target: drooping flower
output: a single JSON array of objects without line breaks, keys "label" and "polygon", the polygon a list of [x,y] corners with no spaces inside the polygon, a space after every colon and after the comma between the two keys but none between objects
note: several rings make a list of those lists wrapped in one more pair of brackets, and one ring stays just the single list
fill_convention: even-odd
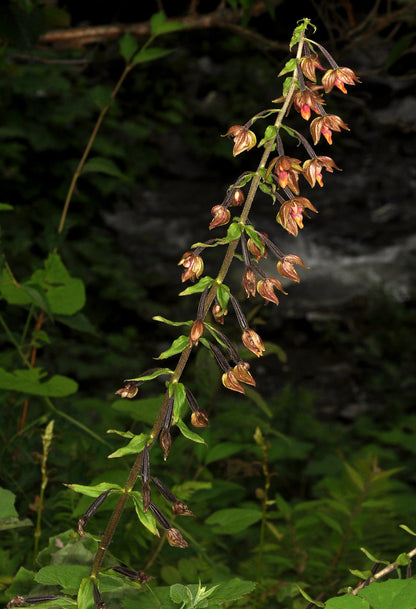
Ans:
[{"label": "drooping flower", "polygon": [[298,184],[299,176],[302,172],[299,159],[293,158],[286,155],[282,155],[273,159],[273,160],[269,167],[270,170],[271,166],[278,179],[279,186],[283,189],[288,186],[292,192],[299,195],[299,189]]},{"label": "drooping flower", "polygon": [[330,114],[325,115],[320,117],[315,118],[312,122],[310,126],[310,131],[315,145],[319,142],[321,134],[323,135],[329,144],[332,144],[332,131],[340,132],[342,129],[349,130],[348,126],[344,122],[339,116]]},{"label": "drooping flower", "polygon": [[320,86],[310,83],[310,87],[308,87],[302,91],[300,90],[296,91],[293,96],[293,104],[296,110],[301,113],[302,118],[308,121],[311,115],[311,110],[318,114],[321,114],[321,110],[318,105],[324,105],[325,103],[321,96],[315,91],[320,88]]},{"label": "drooping flower", "polygon": [[231,390],[236,391],[240,393],[245,393],[245,391],[241,384],[238,381],[232,369],[230,369],[222,375],[222,384],[227,388]]},{"label": "drooping flower", "polygon": [[253,353],[258,357],[262,356],[265,349],[264,345],[260,337],[253,329],[248,328],[243,331],[242,337],[242,341],[245,346]]},{"label": "drooping flower", "polygon": [[256,386],[256,382],[249,371],[249,366],[248,362],[243,361],[239,361],[233,369],[233,373],[237,379],[237,380],[241,382],[252,386]]},{"label": "drooping flower", "polygon": [[267,278],[260,280],[257,285],[257,291],[264,299],[274,303],[278,306],[279,302],[274,290],[276,289],[280,291],[285,294],[287,294],[284,290],[281,282],[277,279],[273,277],[267,277]]},{"label": "drooping flower", "polygon": [[213,214],[213,218],[209,226],[209,230],[213,229],[213,228],[227,224],[229,221],[231,216],[230,212],[227,208],[222,205],[216,205],[212,207],[211,212]]},{"label": "drooping flower", "polygon": [[[264,244],[263,253],[262,251],[258,245],[250,238],[248,239],[247,244],[247,248],[251,254],[255,257],[257,261],[261,258],[267,258],[267,251],[263,240],[261,236],[261,234],[257,233],[258,238],[260,242]],[[266,236],[267,237],[266,233],[262,233]]]},{"label": "drooping flower", "polygon": [[197,410],[197,411],[191,413],[191,423],[194,427],[203,428],[208,426],[209,425],[209,421],[207,413],[203,410]]},{"label": "drooping flower", "polygon": [[322,84],[326,93],[330,92],[333,88],[335,86],[345,94],[347,93],[345,86],[345,84],[350,85],[355,85],[356,82],[360,83],[361,82],[354,72],[354,71],[349,68],[345,67],[339,67],[335,69],[330,69],[326,71],[322,78]]},{"label": "drooping flower", "polygon": [[183,537],[179,530],[175,528],[171,528],[166,531],[167,539],[168,543],[172,546],[181,548],[185,548],[189,545]]},{"label": "drooping flower", "polygon": [[287,201],[282,204],[278,213],[276,219],[290,234],[297,236],[299,228],[303,229],[303,213],[305,209],[309,209],[317,213],[317,209],[313,205],[306,197],[296,197]]},{"label": "drooping flower", "polygon": [[317,182],[322,188],[323,184],[322,169],[325,168],[329,172],[333,173],[333,168],[341,171],[341,169],[337,166],[332,158],[325,156],[319,156],[312,159],[306,160],[303,164],[303,175],[310,185],[313,188]]},{"label": "drooping flower", "polygon": [[195,279],[199,278],[202,273],[204,268],[204,264],[202,258],[190,250],[183,255],[181,259],[178,263],[178,265],[183,265],[185,270],[182,274],[181,280],[184,282],[188,280],[195,281]]},{"label": "drooping flower", "polygon": [[256,135],[250,130],[247,127],[239,125],[231,126],[225,135],[233,138],[234,143],[233,152],[233,156],[236,156],[241,153],[249,150],[255,146],[257,142]]},{"label": "drooping flower", "polygon": [[228,314],[228,310],[224,309],[217,303],[215,304],[214,304],[211,311],[214,318],[216,322],[221,324],[222,326],[224,323],[224,316]]},{"label": "drooping flower", "polygon": [[317,55],[312,55],[308,57],[304,57],[300,58],[300,66],[302,71],[306,78],[316,83],[316,78],[315,71],[316,69],[325,70],[325,69],[320,63],[319,59]]},{"label": "drooping flower", "polygon": [[115,394],[120,395],[121,398],[130,398],[130,399],[136,396],[138,392],[138,389],[139,383],[135,382],[126,382],[124,386],[116,391]]},{"label": "drooping flower", "polygon": [[288,278],[296,282],[300,282],[300,279],[294,267],[295,263],[296,264],[304,268],[309,268],[304,263],[300,257],[296,255],[287,255],[277,262],[277,269],[280,275],[284,277]]}]

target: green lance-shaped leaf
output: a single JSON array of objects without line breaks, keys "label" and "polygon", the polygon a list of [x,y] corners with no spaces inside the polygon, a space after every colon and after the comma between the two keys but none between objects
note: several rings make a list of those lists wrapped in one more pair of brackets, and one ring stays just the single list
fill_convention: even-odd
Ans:
[{"label": "green lance-shaped leaf", "polygon": [[104,492],[108,490],[120,493],[123,492],[123,488],[117,484],[111,483],[103,482],[96,485],[92,485],[88,486],[87,485],[71,484],[64,484],[69,488],[75,492],[79,493],[86,496],[96,498]]},{"label": "green lance-shaped leaf", "polygon": [[296,62],[297,64],[296,58],[293,57],[287,61],[285,65],[278,75],[279,77],[282,76],[287,73],[292,72],[293,72],[296,67]]},{"label": "green lance-shaped leaf", "polygon": [[150,510],[144,513],[143,507],[143,503],[141,494],[137,491],[133,491],[129,493],[131,497],[132,497],[136,513],[141,523],[154,535],[159,536],[159,532],[156,524],[156,520],[153,514]]},{"label": "green lance-shaped leaf", "polygon": [[45,381],[40,381],[46,376],[46,372],[39,367],[28,369],[20,369],[9,372],[0,367],[0,388],[2,389],[35,395],[59,398],[74,394],[78,389],[78,385],[74,380],[64,376],[59,375],[55,375]]},{"label": "green lance-shaped leaf", "polygon": [[130,32],[126,32],[122,38],[121,37],[119,48],[120,46],[120,52],[127,64],[133,56],[138,50],[139,46],[136,40]]},{"label": "green lance-shaped leaf", "polygon": [[158,321],[165,324],[177,327],[180,326],[191,326],[193,322],[192,321],[192,320],[177,322],[175,322],[161,316],[155,316],[151,319]]},{"label": "green lance-shaped leaf", "polygon": [[297,585],[298,586],[296,586],[302,596],[310,603],[318,607],[324,608],[325,606],[325,604],[319,601],[316,601],[309,596],[304,590]]},{"label": "green lance-shaped leaf", "polygon": [[164,12],[160,10],[160,12],[153,14],[150,20],[151,30],[151,35],[156,36],[184,29],[186,26],[179,22],[172,21],[168,21]]},{"label": "green lance-shaped leaf", "polygon": [[154,47],[149,48],[141,50],[134,58],[132,62],[134,66],[135,65],[140,63],[144,63],[158,59],[164,57],[172,52],[172,50]]},{"label": "green lance-shaped leaf", "polygon": [[125,380],[130,381],[146,381],[151,380],[158,377],[158,376],[165,375],[172,375],[173,373],[172,369],[166,368],[158,368],[147,374],[143,374],[143,375],[138,377],[127,379]]}]

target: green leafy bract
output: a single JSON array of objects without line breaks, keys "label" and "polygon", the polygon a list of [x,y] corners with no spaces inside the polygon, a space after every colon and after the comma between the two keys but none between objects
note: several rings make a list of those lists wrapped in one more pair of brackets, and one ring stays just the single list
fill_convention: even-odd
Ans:
[{"label": "green leafy bract", "polygon": [[144,513],[143,507],[143,503],[141,494],[137,491],[133,491],[129,494],[132,497],[137,516],[142,524],[154,535],[159,536],[159,532],[156,525],[156,521],[154,516],[152,512],[148,511]]},{"label": "green leafy bract", "polygon": [[126,455],[133,454],[137,454],[141,452],[146,444],[148,437],[146,434],[140,434],[134,436],[127,445],[115,451],[108,456],[108,458],[118,458]]},{"label": "green leafy bract", "polygon": [[108,490],[118,492],[122,492],[123,488],[121,486],[111,483],[103,482],[96,485],[86,486],[88,485],[70,484],[66,484],[64,485],[76,492],[86,496],[96,498],[104,492]]},{"label": "green leafy bract", "polygon": [[183,436],[192,441],[198,443],[202,444],[206,444],[205,440],[198,434],[190,430],[187,426],[183,421],[184,420],[179,419],[176,423],[176,424],[180,430]]},{"label": "green leafy bract", "polygon": [[195,284],[187,288],[183,291],[178,294],[181,296],[188,295],[202,292],[206,289],[210,287],[215,281],[212,277],[204,276]]},{"label": "green leafy bract", "polygon": [[172,375],[173,373],[172,369],[166,368],[159,368],[147,374],[145,374],[141,376],[133,378],[127,379],[125,380],[128,381],[146,381],[151,380],[158,377],[158,376],[165,375]]},{"label": "green leafy bract", "polygon": [[174,340],[169,348],[165,351],[160,354],[156,359],[165,359],[182,352],[189,344],[189,336],[184,335],[180,335],[179,337]]}]

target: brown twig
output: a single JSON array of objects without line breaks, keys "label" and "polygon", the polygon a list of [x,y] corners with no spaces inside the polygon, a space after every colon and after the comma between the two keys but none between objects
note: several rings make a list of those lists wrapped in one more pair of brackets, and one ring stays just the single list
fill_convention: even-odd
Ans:
[{"label": "brown twig", "polygon": [[[39,38],[38,45],[43,47],[52,46],[61,49],[77,49],[89,44],[105,42],[120,38],[127,32],[140,38],[151,35],[151,25],[149,21],[140,23],[109,25],[102,25],[54,30],[45,33]],[[241,17],[240,12],[225,8],[220,4],[218,8],[207,14],[199,14],[191,12],[184,16],[168,19],[167,22],[172,21],[182,24],[186,28],[191,30],[217,28],[237,28]],[[267,46],[287,51],[287,45],[256,35],[255,39]],[[262,1],[258,0],[250,10],[249,15],[257,18],[267,10],[266,6]],[[244,28],[238,28],[240,32],[247,32]]]}]

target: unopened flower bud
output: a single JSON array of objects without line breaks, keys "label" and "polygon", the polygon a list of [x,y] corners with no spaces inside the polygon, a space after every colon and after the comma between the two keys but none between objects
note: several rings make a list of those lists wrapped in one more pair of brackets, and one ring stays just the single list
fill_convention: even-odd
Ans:
[{"label": "unopened flower bud", "polygon": [[193,322],[190,333],[189,340],[191,346],[195,346],[198,345],[199,338],[200,338],[203,333],[204,329],[204,324],[202,320],[198,319]]},{"label": "unopened flower bud", "polygon": [[231,206],[238,206],[242,205],[245,199],[244,192],[240,189],[236,189],[233,194],[233,196],[231,202]]},{"label": "unopened flower bud", "polygon": [[167,458],[171,447],[172,441],[171,435],[169,429],[165,428],[161,430],[160,437],[159,436],[161,446],[164,454],[164,460],[166,461]]},{"label": "unopened flower bud", "polygon": [[204,410],[199,410],[197,411],[192,413],[191,416],[191,424],[195,427],[203,428],[208,426],[209,424],[209,420],[207,414]]},{"label": "unopened flower bud", "polygon": [[144,482],[141,489],[142,493],[143,507],[143,511],[146,512],[148,511],[151,501],[151,490],[148,482]]},{"label": "unopened flower bud", "polygon": [[214,216],[209,226],[210,230],[218,226],[221,226],[226,224],[229,222],[231,215],[228,209],[221,205],[215,205],[211,210],[211,212]]},{"label": "unopened flower bud", "polygon": [[224,318],[226,314],[227,316],[228,311],[223,309],[222,308],[219,304],[214,304],[212,308],[212,314],[214,318],[217,323],[224,324]]},{"label": "unopened flower bud", "polygon": [[242,341],[245,346],[253,353],[258,357],[262,356],[263,352],[265,349],[264,345],[260,337],[253,329],[247,328],[242,335]]},{"label": "unopened flower bud", "polygon": [[189,545],[183,537],[179,530],[174,528],[169,528],[166,533],[169,545],[176,547],[182,548],[186,548]]},{"label": "unopened flower bud", "polygon": [[243,276],[242,280],[242,284],[245,290],[248,297],[255,296],[256,292],[256,285],[257,281],[256,276],[254,272],[251,268],[247,267]]},{"label": "unopened flower bud", "polygon": [[[261,258],[267,258],[267,252],[265,246],[263,249],[263,253],[262,251],[258,245],[250,238],[249,238],[247,242],[247,247],[251,254],[255,257],[257,261]],[[260,241],[262,241],[261,235],[258,235]]]}]

